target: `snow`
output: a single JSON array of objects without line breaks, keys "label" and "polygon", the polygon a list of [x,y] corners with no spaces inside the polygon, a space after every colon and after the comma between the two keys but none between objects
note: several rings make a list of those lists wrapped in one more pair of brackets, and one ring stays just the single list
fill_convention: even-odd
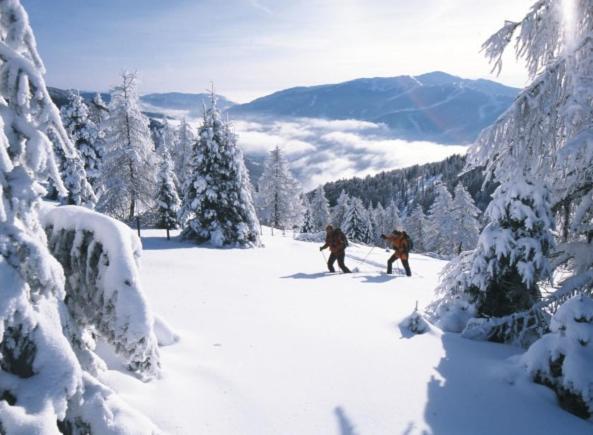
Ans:
[{"label": "snow", "polygon": [[[530,382],[525,374],[510,377],[508,358],[523,352],[511,346],[467,340],[456,334],[443,333],[433,326],[423,335],[402,334],[399,326],[418,305],[420,311],[431,301],[444,261],[411,254],[412,277],[382,275],[389,253],[376,249],[356,274],[328,274],[318,250],[318,244],[294,240],[290,234],[270,236],[270,228],[264,228],[264,249],[215,249],[167,239],[163,230],[144,231],[141,279],[150,303],[181,337],[178,343],[161,349],[162,377],[147,384],[125,374],[115,365],[100,378],[164,431],[173,434],[324,434],[392,435],[397,434],[591,434],[592,425],[560,409],[551,390]],[[353,267],[368,254],[368,246],[350,246],[345,264]]]},{"label": "snow", "polygon": [[[68,279],[67,289],[69,298],[67,303],[75,321],[84,326],[92,325],[96,332],[108,341],[118,353],[126,358],[131,370],[148,379],[158,374],[158,361],[157,338],[153,330],[154,320],[144,295],[138,269],[141,252],[140,240],[129,227],[109,217],[78,206],[63,206],[42,208],[41,222],[49,234],[49,244],[53,254],[63,263],[71,263],[72,274]],[[97,270],[95,278],[92,271],[96,245],[101,245],[100,257],[97,261]],[[82,258],[87,259],[81,266],[70,258]],[[74,232],[71,245],[67,243],[68,232]],[[85,245],[85,240],[90,232],[92,240]]]}]

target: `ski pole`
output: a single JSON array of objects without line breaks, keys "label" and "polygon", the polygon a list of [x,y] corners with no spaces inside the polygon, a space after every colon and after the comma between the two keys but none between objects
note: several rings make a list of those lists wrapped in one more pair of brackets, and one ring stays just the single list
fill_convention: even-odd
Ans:
[{"label": "ski pole", "polygon": [[354,269],[358,269],[361,264],[367,260],[367,259],[375,248],[375,246],[373,246],[364,258],[360,261],[359,262]]},{"label": "ski pole", "polygon": [[324,260],[324,264],[327,264],[327,259],[323,251],[321,250],[320,249],[320,254],[321,254]]}]

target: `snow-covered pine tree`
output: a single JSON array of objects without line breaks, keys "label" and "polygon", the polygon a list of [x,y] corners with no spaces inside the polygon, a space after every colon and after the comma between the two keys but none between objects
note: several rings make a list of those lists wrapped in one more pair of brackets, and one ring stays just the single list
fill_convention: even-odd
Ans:
[{"label": "snow-covered pine tree", "polygon": [[[515,34],[517,35],[517,55],[526,61],[533,82],[519,95],[511,108],[480,136],[468,157],[471,167],[485,165],[488,178],[507,186],[527,178],[531,184],[551,188],[550,200],[553,210],[563,215],[562,227],[563,242],[556,249],[554,266],[563,265],[575,273],[563,283],[559,291],[563,292],[590,289],[593,285],[593,238],[591,234],[591,217],[593,213],[593,184],[592,180],[593,146],[593,113],[590,108],[593,97],[592,81],[593,69],[593,0],[581,0],[567,3],[565,9],[562,2],[543,0],[535,3],[529,13],[520,22],[508,22],[484,44],[485,53],[494,63],[495,69],[500,70],[502,56]],[[548,218],[541,208],[542,189],[529,188],[535,197],[521,198],[521,202],[531,204],[533,209],[538,209],[544,221]],[[552,224],[548,222],[548,228],[542,229],[540,238],[533,241],[533,252],[538,253],[549,247],[549,228]],[[502,199],[499,194],[499,204],[512,204],[517,198]],[[514,191],[507,187],[507,195]],[[530,227],[535,223],[526,220]]]},{"label": "snow-covered pine tree", "polygon": [[361,199],[354,197],[350,199],[350,206],[345,216],[343,224],[342,230],[349,240],[365,243],[371,243],[373,238],[373,233],[372,224],[368,215],[368,213]]},{"label": "snow-covered pine tree", "polygon": [[169,229],[174,229],[178,227],[178,214],[181,202],[176,187],[178,183],[175,175],[173,171],[173,163],[167,147],[164,143],[160,148],[161,159],[157,184],[157,204],[158,224],[160,228]]},{"label": "snow-covered pine tree", "polygon": [[315,232],[314,222],[313,221],[313,215],[311,211],[311,206],[305,194],[302,198],[304,209],[303,221],[300,230],[301,233],[311,233]]},{"label": "snow-covered pine tree", "polygon": [[527,351],[520,359],[520,364],[525,367],[532,379],[536,382],[548,386],[554,390],[562,407],[584,419],[590,419],[593,415],[593,344],[593,299],[589,296],[582,294],[573,297],[559,307],[551,321],[550,332],[531,345]]},{"label": "snow-covered pine tree", "polygon": [[[74,154],[74,149],[61,122],[58,111],[50,99],[43,77],[44,68],[36,49],[36,42],[28,21],[28,17],[18,0],[0,1],[0,56],[3,72],[0,76],[0,98],[2,105],[0,112],[0,297],[2,304],[0,311],[0,367],[1,381],[0,432],[5,433],[58,433],[69,427],[71,433],[98,433],[102,429],[92,427],[85,419],[108,422],[111,430],[117,431],[122,418],[131,424],[136,423],[131,415],[119,408],[118,397],[82,370],[70,343],[64,334],[62,321],[67,313],[64,303],[64,272],[47,248],[45,235],[39,221],[40,200],[44,190],[41,184],[49,174],[60,193],[66,193],[57,168],[53,147],[58,145],[67,157]],[[51,131],[54,137],[53,145],[47,136]]]},{"label": "snow-covered pine tree", "polygon": [[[4,73],[0,77],[0,93],[3,105],[0,116],[0,273],[2,308],[0,312],[1,328],[0,354],[2,361],[0,368],[3,378],[11,379],[11,388],[4,383],[1,388],[5,398],[0,413],[2,432],[41,432],[44,427],[57,429],[57,421],[65,417],[68,401],[82,387],[81,372],[75,356],[62,332],[59,314],[64,296],[64,277],[60,266],[50,255],[45,244],[45,237],[38,220],[38,212],[42,188],[39,183],[47,173],[51,174],[57,188],[65,194],[56,165],[51,143],[44,132],[52,128],[66,153],[71,155],[74,151],[61,124],[58,113],[49,96],[43,79],[44,67],[36,51],[34,37],[30,29],[26,13],[17,1],[0,2],[0,56]],[[35,393],[29,391],[27,379],[35,375],[36,386],[42,390]],[[21,416],[26,412],[26,422]]]},{"label": "snow-covered pine tree", "polygon": [[331,210],[331,222],[334,227],[341,228],[346,214],[349,208],[350,196],[343,190],[342,190],[336,202],[336,204]]},{"label": "snow-covered pine tree", "polygon": [[549,206],[549,196],[546,189],[527,180],[516,177],[500,186],[493,195],[493,199],[486,211],[489,222],[480,235],[477,246],[474,252],[471,273],[471,287],[466,290],[472,295],[472,301],[476,303],[479,314],[489,316],[502,316],[528,309],[541,298],[538,283],[550,277],[551,268],[547,258],[554,243],[550,229],[552,224]]},{"label": "snow-covered pine tree", "polygon": [[385,209],[385,213],[384,224],[385,226],[383,234],[390,233],[395,230],[402,230],[402,223],[399,215],[399,211],[397,206],[392,199],[389,204]]},{"label": "snow-covered pine tree", "polygon": [[103,152],[99,129],[95,123],[91,120],[88,106],[78,92],[70,91],[68,97],[68,104],[61,108],[61,116],[64,126],[80,155],[84,163],[84,168],[91,186],[96,187],[100,173],[100,169]]},{"label": "snow-covered pine tree", "polygon": [[63,181],[67,192],[66,196],[60,197],[60,203],[70,205],[82,205],[93,209],[97,201],[94,191],[87,179],[87,174],[83,167],[84,163],[77,149],[74,149],[73,155],[65,158],[63,165],[62,172]]},{"label": "snow-covered pine tree", "polygon": [[89,117],[95,124],[100,130],[109,117],[109,110],[108,105],[102,98],[101,94],[97,92],[89,104]]},{"label": "snow-covered pine tree", "polygon": [[326,227],[330,222],[330,217],[329,204],[327,199],[322,184],[314,192],[310,201],[311,206],[310,211],[312,215],[314,231],[324,231]]},{"label": "snow-covered pine tree", "polygon": [[104,190],[101,194],[97,208],[102,212],[120,219],[131,219],[144,208],[150,207],[154,202],[158,160],[155,154],[147,119],[141,112],[137,92],[137,79],[134,73],[126,72],[121,75],[122,83],[112,89],[110,107],[110,116],[107,123],[106,150],[103,163],[101,179]]},{"label": "snow-covered pine tree", "polygon": [[426,246],[425,242],[427,230],[428,230],[429,222],[423,211],[422,206],[418,204],[412,211],[410,215],[405,218],[404,227],[405,230],[413,241],[415,251],[422,252],[426,251]]},{"label": "snow-covered pine tree", "polygon": [[475,248],[480,234],[480,226],[478,218],[480,214],[480,210],[476,207],[472,197],[465,188],[462,183],[458,183],[454,192],[453,207],[451,212],[455,226],[454,232],[452,238],[452,243],[456,248],[456,253],[463,251],[470,250]]},{"label": "snow-covered pine tree", "polygon": [[380,236],[386,234],[386,230],[388,232],[386,220],[386,212],[381,203],[378,203],[375,209],[369,208],[369,213],[373,214],[373,243],[378,246],[386,246],[384,241]]},{"label": "snow-covered pine tree", "polygon": [[453,199],[446,186],[441,183],[436,188],[437,195],[433,204],[430,209],[428,221],[429,223],[424,240],[426,249],[446,256],[450,256],[457,253],[457,248],[453,246],[451,242],[455,229],[455,225],[454,218],[452,214],[453,204]]},{"label": "snow-covered pine tree", "polygon": [[90,103],[88,103],[88,113],[89,119],[93,122],[96,129],[96,133],[94,139],[94,147],[99,158],[99,163],[97,167],[98,171],[98,176],[94,179],[90,177],[90,181],[98,197],[102,189],[101,180],[101,167],[106,150],[106,136],[107,120],[109,117],[109,112],[108,105],[103,100],[100,93],[96,93]]},{"label": "snow-covered pine tree", "polygon": [[197,142],[194,147],[190,170],[185,182],[180,219],[184,227],[180,237],[200,243],[208,243],[216,247],[229,246],[260,246],[259,225],[252,198],[250,182],[241,151],[237,144],[236,135],[232,132],[229,124],[223,120],[221,114],[216,105],[216,100],[212,91],[210,107],[204,112],[203,124],[199,129]]},{"label": "snow-covered pine tree", "polygon": [[590,106],[593,99],[593,0],[566,1],[542,0],[534,3],[529,13],[520,22],[508,22],[484,44],[484,50],[498,72],[502,66],[502,56],[515,34],[517,42],[515,49],[517,55],[525,60],[533,82],[521,93],[512,106],[495,124],[483,133],[469,155],[470,161],[474,166],[487,164],[487,173],[497,181],[511,178],[515,172],[527,173],[535,183],[547,185],[551,190],[552,209],[560,215],[562,242],[557,249],[556,265],[566,265],[582,278],[573,280],[576,288],[593,287],[593,236],[591,223],[593,214],[593,113]]},{"label": "snow-covered pine tree", "polygon": [[190,175],[191,167],[191,162],[194,150],[194,145],[196,141],[194,132],[190,124],[183,118],[176,133],[174,139],[175,146],[171,148],[171,152],[174,162],[176,174],[181,186],[185,185],[186,178]]},{"label": "snow-covered pine tree", "polygon": [[300,226],[303,216],[303,206],[301,200],[301,186],[291,173],[287,161],[279,147],[277,145],[264,163],[264,168],[258,184],[258,192],[256,196],[256,203],[259,217],[261,222],[266,225],[284,230]]}]

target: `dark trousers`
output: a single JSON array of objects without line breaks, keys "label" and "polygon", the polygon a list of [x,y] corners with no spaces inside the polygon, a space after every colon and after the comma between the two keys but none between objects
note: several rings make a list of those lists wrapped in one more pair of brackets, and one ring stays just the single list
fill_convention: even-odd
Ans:
[{"label": "dark trousers", "polygon": [[[399,259],[399,255],[395,252],[389,259],[387,263],[387,274],[391,274],[392,272],[392,267],[394,262],[398,259]],[[408,260],[406,259],[402,259],[402,264],[406,272],[406,276],[411,276],[411,271]]]},{"label": "dark trousers", "polygon": [[346,266],[344,262],[345,258],[345,253],[343,250],[342,252],[336,253],[331,253],[327,264],[328,268],[330,272],[335,272],[334,265],[335,261],[337,260],[339,266],[344,273],[350,273],[350,271]]}]

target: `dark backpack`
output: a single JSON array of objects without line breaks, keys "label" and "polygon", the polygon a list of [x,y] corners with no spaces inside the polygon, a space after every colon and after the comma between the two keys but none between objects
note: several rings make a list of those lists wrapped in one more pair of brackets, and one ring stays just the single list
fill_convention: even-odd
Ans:
[{"label": "dark backpack", "polygon": [[335,230],[338,236],[343,243],[344,244],[344,248],[348,247],[348,240],[346,236],[341,230],[340,228],[336,228]]},{"label": "dark backpack", "polygon": [[403,230],[402,234],[407,242],[408,244],[408,251],[412,251],[414,247],[414,245],[413,241],[409,235],[404,231]]}]

